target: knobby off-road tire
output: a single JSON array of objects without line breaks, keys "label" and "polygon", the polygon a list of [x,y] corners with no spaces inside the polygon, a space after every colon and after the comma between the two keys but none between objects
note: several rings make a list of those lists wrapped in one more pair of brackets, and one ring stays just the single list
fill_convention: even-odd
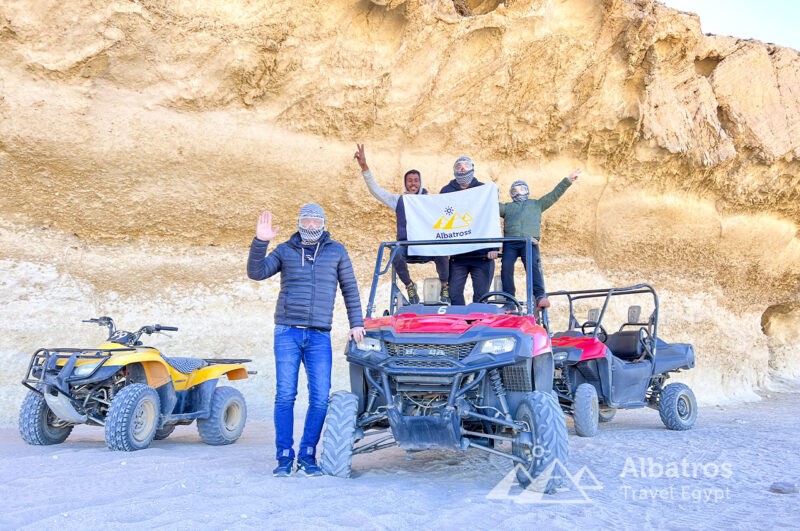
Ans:
[{"label": "knobby off-road tire", "polygon": [[166,425],[161,428],[157,429],[154,436],[154,440],[162,440],[167,438],[175,429],[176,425],[171,423],[170,425]]},{"label": "knobby off-road tire", "polygon": [[231,387],[224,386],[216,388],[211,400],[211,412],[208,419],[197,419],[197,428],[202,441],[210,445],[225,445],[234,443],[242,434],[247,418],[247,410],[244,397],[238,390]]},{"label": "knobby off-road tire", "polygon": [[659,411],[661,419],[664,424],[668,429],[681,431],[690,429],[695,423],[697,416],[697,406],[695,396],[689,387],[682,383],[673,383],[666,386],[662,391],[659,397]]},{"label": "knobby off-road tire", "polygon": [[577,435],[583,437],[592,437],[596,435],[598,430],[599,416],[599,408],[597,392],[594,386],[589,383],[583,383],[578,386],[575,393],[573,404],[573,412],[574,424]]},{"label": "knobby off-road tire", "polygon": [[522,487],[552,494],[562,483],[568,461],[569,446],[567,429],[564,414],[556,398],[549,393],[535,391],[526,394],[517,409],[515,420],[523,422],[529,426],[533,434],[534,448],[512,442],[512,454],[526,460],[527,465],[515,464],[517,479]]},{"label": "knobby off-road tire", "polygon": [[356,418],[358,411],[358,399],[355,394],[344,391],[337,391],[330,396],[328,412],[326,417],[320,466],[326,474],[344,478],[350,477],[356,430]]},{"label": "knobby off-road tire", "polygon": [[157,392],[152,387],[139,383],[134,383],[122,388],[113,399],[106,418],[105,429],[105,437],[108,448],[117,451],[134,451],[147,448],[155,437],[160,411],[160,402]]},{"label": "knobby off-road tire", "polygon": [[618,410],[615,408],[600,408],[598,414],[599,418],[599,422],[604,423],[611,422],[616,415]]},{"label": "knobby off-road tire", "polygon": [[61,426],[54,426],[58,419],[48,406],[44,398],[31,390],[24,400],[20,410],[19,421],[19,431],[23,440],[30,445],[49,445],[61,443],[65,441],[73,429],[73,425]]}]

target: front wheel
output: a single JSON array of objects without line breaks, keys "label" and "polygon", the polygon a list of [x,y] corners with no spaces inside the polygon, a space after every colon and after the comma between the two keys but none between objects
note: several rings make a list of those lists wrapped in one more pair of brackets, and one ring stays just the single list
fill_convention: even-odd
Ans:
[{"label": "front wheel", "polygon": [[524,465],[519,463],[515,465],[517,478],[521,486],[526,489],[530,484],[534,490],[552,494],[561,485],[566,469],[568,458],[568,436],[565,418],[556,398],[550,393],[535,391],[526,394],[516,411],[515,420],[524,424],[532,432],[533,446],[512,442],[512,453],[526,461]]},{"label": "front wheel", "polygon": [[65,441],[73,429],[72,425],[61,423],[54,413],[49,408],[44,397],[31,390],[27,395],[21,407],[19,418],[19,429],[22,440],[31,445],[48,445],[59,444]]},{"label": "front wheel", "polygon": [[661,419],[664,424],[668,429],[681,431],[690,429],[695,423],[697,416],[697,406],[695,396],[689,387],[682,383],[673,383],[666,386],[662,391],[659,397],[659,411]]},{"label": "front wheel", "polygon": [[356,430],[356,417],[358,413],[358,399],[355,394],[344,391],[337,391],[330,395],[328,411],[325,422],[325,428],[320,466],[326,474],[342,478],[350,477]]},{"label": "front wheel", "polygon": [[206,419],[197,419],[197,426],[200,437],[207,445],[225,445],[234,443],[242,434],[247,416],[247,410],[243,395],[237,390],[231,387],[223,386],[216,388],[211,400],[210,416]]},{"label": "front wheel", "polygon": [[598,430],[599,412],[598,396],[595,387],[589,383],[583,383],[578,386],[575,393],[573,404],[573,413],[575,429],[577,434],[582,437],[592,437],[596,435]]},{"label": "front wheel", "polygon": [[111,402],[105,422],[105,437],[108,448],[112,450],[123,451],[134,451],[147,448],[154,438],[157,428],[160,411],[160,402],[157,392],[150,386],[139,383],[134,383],[126,386],[119,391]]}]

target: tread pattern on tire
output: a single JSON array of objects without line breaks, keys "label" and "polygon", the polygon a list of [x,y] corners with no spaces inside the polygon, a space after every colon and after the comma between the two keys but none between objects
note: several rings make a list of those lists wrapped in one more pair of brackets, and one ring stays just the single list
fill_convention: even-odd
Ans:
[{"label": "tread pattern on tire", "polygon": [[45,399],[37,393],[33,391],[29,391],[24,400],[20,409],[19,422],[18,426],[21,437],[27,443],[31,445],[46,445],[59,444],[66,440],[74,426],[66,426],[62,428],[46,427],[47,417],[49,410]]},{"label": "tread pattern on tire", "polygon": [[527,474],[517,472],[517,478],[521,485],[526,488],[531,483],[530,478],[535,480],[545,472],[550,472],[550,477],[545,485],[533,485],[546,493],[552,493],[561,486],[568,462],[569,452],[569,444],[565,416],[557,400],[552,394],[534,391],[526,394],[517,411],[526,406],[532,409],[534,440],[534,445],[544,450],[544,455],[533,463]]},{"label": "tread pattern on tire", "polygon": [[596,435],[598,430],[599,416],[599,407],[597,393],[595,387],[589,383],[582,383],[577,387],[573,402],[573,416],[575,429],[578,436],[585,437],[592,437]]},{"label": "tread pattern on tire", "polygon": [[320,466],[326,474],[344,478],[350,477],[356,426],[356,418],[358,407],[358,399],[355,394],[344,391],[337,391],[330,396],[328,412],[326,417]]},{"label": "tread pattern on tire", "polygon": [[[207,444],[217,446],[225,445],[234,443],[242,434],[247,417],[246,403],[242,394],[235,388],[228,386],[221,386],[216,388],[212,397],[210,407],[210,418],[197,420],[197,428],[201,439]],[[241,422],[235,430],[229,431],[224,425],[224,414],[232,400],[238,401],[242,411],[242,417]]]},{"label": "tread pattern on tire", "polygon": [[[150,395],[150,399],[154,401],[156,415],[160,415],[160,402],[157,392],[152,387],[139,383],[133,383],[122,388],[113,399],[106,418],[105,427],[105,437],[107,446],[112,450],[119,451],[135,451],[148,447],[152,441],[152,436],[143,443],[135,443],[131,437],[131,423],[134,412],[140,401],[146,395]],[[152,435],[155,436],[155,428]]]},{"label": "tread pattern on tire", "polygon": [[[688,430],[694,425],[697,415],[697,408],[695,396],[689,387],[682,383],[677,382],[667,385],[662,391],[659,398],[659,413],[662,421],[667,428],[672,430],[681,431]],[[691,418],[687,421],[680,418],[677,408],[677,403],[681,395],[687,395],[692,408],[692,413]]]}]

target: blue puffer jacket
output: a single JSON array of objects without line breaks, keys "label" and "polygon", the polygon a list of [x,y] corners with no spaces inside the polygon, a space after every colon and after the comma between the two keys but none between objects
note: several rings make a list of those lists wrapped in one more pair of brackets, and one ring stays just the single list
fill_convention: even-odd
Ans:
[{"label": "blue puffer jacket", "polygon": [[361,303],[356,279],[347,251],[343,245],[331,239],[328,232],[324,232],[314,253],[307,257],[298,232],[294,233],[287,242],[281,243],[266,257],[268,242],[254,238],[250,250],[247,267],[248,277],[254,280],[263,280],[281,272],[281,286],[274,317],[275,324],[291,326],[304,326],[327,330],[331,329],[337,285],[341,286],[351,328],[363,326]]}]

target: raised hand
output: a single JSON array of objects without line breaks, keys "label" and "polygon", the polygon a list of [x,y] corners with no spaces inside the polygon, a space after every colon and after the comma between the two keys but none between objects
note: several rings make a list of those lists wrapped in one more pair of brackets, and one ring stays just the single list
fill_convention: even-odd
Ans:
[{"label": "raised hand", "polygon": [[572,172],[572,174],[567,178],[571,181],[569,182],[575,182],[578,178],[579,174],[581,173],[581,169],[577,169]]},{"label": "raised hand", "polygon": [[366,159],[364,147],[364,144],[356,144],[357,148],[354,157],[357,161],[362,171],[368,171],[369,169]]},{"label": "raised hand", "polygon": [[259,216],[256,229],[256,237],[260,240],[265,241],[269,241],[275,237],[279,231],[279,227],[272,228],[272,215],[269,211],[265,211]]}]

